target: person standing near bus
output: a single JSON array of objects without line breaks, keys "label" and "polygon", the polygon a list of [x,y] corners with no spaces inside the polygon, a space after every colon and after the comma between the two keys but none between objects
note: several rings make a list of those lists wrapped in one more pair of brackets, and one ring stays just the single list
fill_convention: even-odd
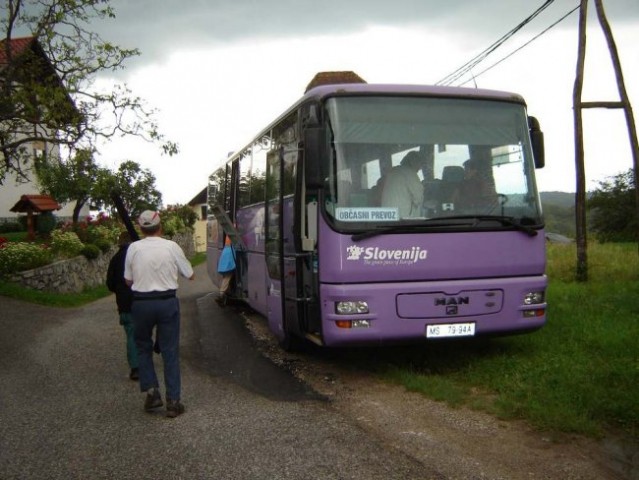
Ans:
[{"label": "person standing near bus", "polygon": [[236,268],[235,253],[230,236],[226,235],[225,244],[220,256],[217,269],[222,278],[221,278],[219,290],[219,294],[215,301],[224,306],[226,300],[233,276]]},{"label": "person standing near bus", "polygon": [[127,250],[131,242],[131,238],[128,232],[124,231],[119,235],[119,249],[111,259],[107,269],[106,284],[109,290],[115,293],[120,325],[123,327],[126,335],[126,344],[127,360],[130,368],[129,379],[139,381],[138,368],[138,357],[134,337],[134,330],[131,312],[132,298],[132,291],[125,281],[124,276],[125,261]]},{"label": "person standing near bus", "polygon": [[418,217],[422,215],[423,193],[423,186],[417,174],[422,165],[422,159],[419,153],[415,151],[411,151],[402,159],[399,165],[391,169],[383,183],[381,203],[381,207],[398,207],[399,218]]},{"label": "person standing near bus", "polygon": [[141,391],[146,393],[144,407],[147,412],[163,406],[159,385],[153,362],[153,329],[157,329],[157,339],[162,356],[166,394],[166,416],[173,418],[185,412],[185,408],[181,401],[181,382],[179,356],[180,310],[179,301],[176,295],[178,287],[178,273],[191,281],[194,277],[192,267],[177,243],[163,238],[159,212],[147,210],[140,215],[138,222],[144,236],[142,240],[135,242],[129,247],[126,256],[124,278],[131,287],[133,292],[132,312],[134,324],[134,335],[139,357],[139,379]]}]

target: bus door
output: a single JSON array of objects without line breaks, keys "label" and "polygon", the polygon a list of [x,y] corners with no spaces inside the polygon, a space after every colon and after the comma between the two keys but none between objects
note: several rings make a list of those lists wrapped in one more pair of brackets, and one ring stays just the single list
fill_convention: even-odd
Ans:
[{"label": "bus door", "polygon": [[265,251],[267,267],[267,306],[269,326],[284,347],[290,346],[293,337],[301,337],[300,320],[305,312],[300,308],[299,287],[300,256],[296,251],[297,242],[294,236],[295,215],[296,209],[295,193],[298,150],[296,145],[290,144],[268,153],[267,162],[266,237]]}]

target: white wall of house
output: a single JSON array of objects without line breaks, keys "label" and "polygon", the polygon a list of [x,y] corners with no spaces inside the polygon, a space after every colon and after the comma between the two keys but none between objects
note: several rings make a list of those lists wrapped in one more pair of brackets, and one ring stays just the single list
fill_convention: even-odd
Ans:
[{"label": "white wall of house", "polygon": [[197,213],[199,219],[195,222],[194,229],[194,240],[195,244],[196,252],[206,252],[207,232],[206,230],[207,224],[206,216],[204,214],[204,219],[202,214],[203,210],[206,206],[206,204],[197,204],[189,206]]}]

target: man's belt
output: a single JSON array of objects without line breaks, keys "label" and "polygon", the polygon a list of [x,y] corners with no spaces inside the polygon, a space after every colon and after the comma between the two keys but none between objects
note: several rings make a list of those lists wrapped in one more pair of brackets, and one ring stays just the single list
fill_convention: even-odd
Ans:
[{"label": "man's belt", "polygon": [[165,291],[141,292],[133,292],[133,301],[156,300],[161,300],[168,299],[176,297],[176,290],[169,290]]}]

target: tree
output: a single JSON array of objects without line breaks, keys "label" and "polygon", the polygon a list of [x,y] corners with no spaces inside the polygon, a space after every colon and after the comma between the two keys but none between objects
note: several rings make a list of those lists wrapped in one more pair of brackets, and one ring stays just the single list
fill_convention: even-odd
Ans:
[{"label": "tree", "polygon": [[599,187],[593,191],[588,203],[588,207],[591,213],[590,224],[590,229],[596,234],[598,239],[603,242],[631,242],[637,240],[636,233],[638,229],[635,202],[635,194],[636,190],[635,177],[633,169],[626,171],[599,182]]},{"label": "tree", "polygon": [[162,196],[155,186],[156,178],[149,169],[143,169],[138,163],[128,160],[121,163],[117,172],[101,171],[95,185],[92,198],[96,206],[105,207],[114,210],[110,193],[117,190],[130,217],[135,218],[143,211],[147,209],[158,210],[162,203]]},{"label": "tree", "polygon": [[92,198],[97,180],[102,176],[110,174],[108,170],[97,165],[90,151],[86,150],[79,150],[73,157],[65,161],[59,158],[39,158],[36,163],[36,171],[39,182],[43,191],[62,203],[75,202],[72,220],[77,224],[80,211],[85,204]]},{"label": "tree", "polygon": [[[138,49],[124,49],[104,40],[88,28],[96,20],[116,18],[108,0],[0,0],[0,18],[2,18],[3,38],[0,42],[0,151],[3,162],[0,166],[0,185],[8,173],[15,173],[17,177],[27,178],[25,168],[33,157],[33,145],[52,146],[66,146],[69,153],[76,149],[95,151],[97,141],[123,135],[134,135],[160,144],[163,151],[170,155],[177,153],[177,145],[165,139],[154,120],[155,110],[148,108],[141,98],[134,96],[125,84],[116,85],[112,91],[104,93],[93,88],[93,82],[99,74],[122,69],[126,60],[139,54]],[[15,31],[30,31],[31,38],[14,38]]]}]

